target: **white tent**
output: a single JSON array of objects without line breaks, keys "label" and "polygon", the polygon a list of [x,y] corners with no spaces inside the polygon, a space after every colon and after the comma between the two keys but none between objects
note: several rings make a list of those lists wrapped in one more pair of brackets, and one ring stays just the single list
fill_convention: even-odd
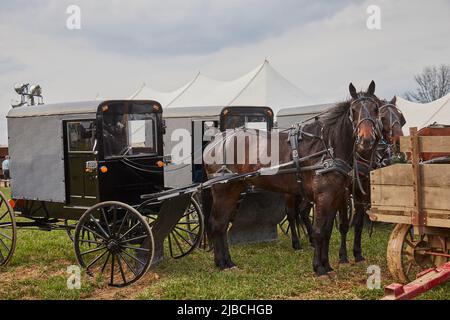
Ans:
[{"label": "white tent", "polygon": [[429,103],[424,103],[426,104],[412,102],[397,96],[397,100],[396,104],[403,114],[406,120],[406,124],[404,127],[404,133],[409,135],[409,127],[415,127],[422,128],[434,123],[443,124],[450,124],[450,93],[439,99]]},{"label": "white tent", "polygon": [[231,106],[268,106],[276,111],[281,108],[298,106],[312,104],[313,100],[300,89],[286,79],[272,67],[267,60],[264,63],[248,73],[232,81],[221,81],[199,74],[194,79],[184,86],[172,92],[162,92],[148,87],[144,85],[133,94],[129,99],[153,99],[159,101],[165,107],[209,107],[218,106],[222,107]]}]

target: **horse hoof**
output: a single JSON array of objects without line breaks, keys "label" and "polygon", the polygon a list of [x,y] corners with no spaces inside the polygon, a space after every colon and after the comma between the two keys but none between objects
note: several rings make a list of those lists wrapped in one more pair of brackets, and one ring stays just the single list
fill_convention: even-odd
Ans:
[{"label": "horse hoof", "polygon": [[336,278],[337,277],[337,273],[334,271],[329,271],[327,275],[331,278]]},{"label": "horse hoof", "polygon": [[355,262],[357,263],[365,261],[365,258],[362,256],[358,256],[356,257],[355,258]]},{"label": "horse hoof", "polygon": [[295,251],[301,250],[302,248],[300,243],[299,242],[297,243],[293,243],[292,246]]},{"label": "horse hoof", "polygon": [[348,258],[344,257],[346,258],[340,258],[339,263],[340,264],[349,264],[349,262]]},{"label": "horse hoof", "polygon": [[330,276],[328,274],[324,274],[319,276],[318,275],[318,279],[321,281],[325,281],[323,282],[328,281],[330,280]]},{"label": "horse hoof", "polygon": [[231,267],[223,269],[224,272],[228,272],[237,271],[241,270],[238,268],[240,267],[234,266],[232,267]]}]

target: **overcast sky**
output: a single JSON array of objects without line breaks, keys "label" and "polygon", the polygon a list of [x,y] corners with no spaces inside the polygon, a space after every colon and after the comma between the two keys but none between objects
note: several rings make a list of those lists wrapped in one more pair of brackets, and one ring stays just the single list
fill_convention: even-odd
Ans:
[{"label": "overcast sky", "polygon": [[[200,70],[206,75],[223,80],[230,80],[251,70],[268,58],[272,65],[288,79],[318,101],[334,101],[346,98],[349,81],[364,89],[372,79],[376,81],[378,96],[388,98],[414,88],[413,76],[421,71],[424,66],[435,64],[450,64],[450,0],[340,1],[266,0],[206,0],[172,1],[126,0],[67,1],[63,0],[19,1],[0,0],[0,144],[6,143],[6,114],[10,108],[11,99],[16,98],[13,88],[15,82],[36,82],[41,84],[46,102],[92,99],[99,94],[103,97],[128,97],[144,82],[160,90],[172,90],[186,83]],[[81,8],[81,30],[66,29],[67,7],[74,4]],[[367,30],[367,7],[374,4],[381,8],[381,30]]]}]

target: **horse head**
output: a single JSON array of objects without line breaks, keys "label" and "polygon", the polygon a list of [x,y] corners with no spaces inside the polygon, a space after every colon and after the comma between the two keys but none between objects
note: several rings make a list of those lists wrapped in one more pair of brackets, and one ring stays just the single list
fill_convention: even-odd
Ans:
[{"label": "horse head", "polygon": [[381,104],[380,100],[375,95],[375,82],[372,80],[366,92],[357,92],[355,87],[350,82],[349,89],[352,100],[350,101],[349,116],[353,126],[353,132],[356,146],[359,151],[365,151],[372,150],[381,138],[381,127],[379,119],[379,107]]},{"label": "horse head", "polygon": [[394,153],[398,153],[400,149],[400,138],[403,134],[402,127],[405,125],[406,121],[402,113],[396,105],[396,97],[394,96],[391,101],[383,100],[380,109],[379,107],[380,118],[382,126],[382,130],[383,138],[393,149]]}]

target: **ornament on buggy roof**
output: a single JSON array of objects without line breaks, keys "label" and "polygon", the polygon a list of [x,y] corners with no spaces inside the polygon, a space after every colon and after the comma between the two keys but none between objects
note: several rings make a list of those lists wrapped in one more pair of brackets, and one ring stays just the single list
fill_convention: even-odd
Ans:
[{"label": "ornament on buggy roof", "polygon": [[14,88],[15,92],[20,95],[20,101],[16,100],[11,100],[11,104],[13,108],[20,107],[26,105],[30,106],[38,104],[39,105],[43,104],[42,89],[40,85],[36,84],[30,85],[29,83],[23,84],[19,84],[15,83]]}]

